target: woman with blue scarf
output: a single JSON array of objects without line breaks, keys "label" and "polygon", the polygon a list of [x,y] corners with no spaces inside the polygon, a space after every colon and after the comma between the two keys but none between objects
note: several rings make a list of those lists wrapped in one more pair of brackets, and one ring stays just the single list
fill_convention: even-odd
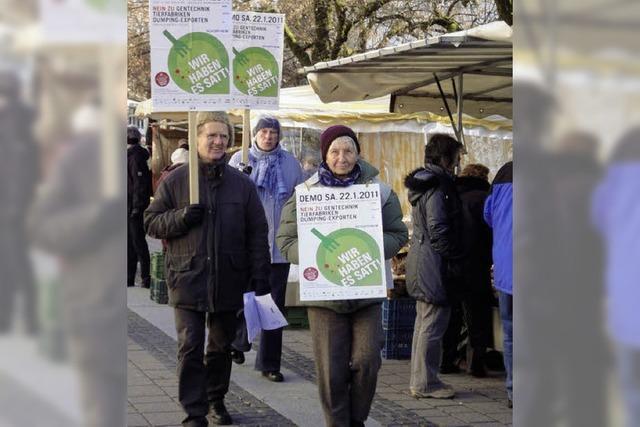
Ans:
[{"label": "woman with blue scarf", "polygon": [[[351,299],[347,300],[318,301],[308,302],[308,312],[320,398],[327,427],[346,427],[363,426],[369,414],[376,387],[378,371],[381,365],[381,351],[384,340],[381,318],[381,299]],[[408,239],[407,229],[402,220],[402,213],[398,197],[388,185],[378,181],[378,170],[360,158],[360,148],[356,135],[348,126],[336,125],[325,130],[320,136],[322,160],[317,172],[306,181],[304,185],[326,187],[345,187],[355,184],[380,183],[384,254],[385,259],[391,259],[404,245]],[[276,239],[284,257],[295,264],[299,262],[296,208],[296,197],[291,197],[284,207],[279,231]]]},{"label": "woman with blue scarf", "polygon": [[[299,162],[293,155],[282,149],[279,143],[281,135],[280,124],[276,118],[269,116],[261,116],[253,130],[254,140],[250,149],[248,162],[252,169],[250,177],[255,184],[267,218],[269,229],[268,237],[271,256],[271,272],[268,287],[263,289],[255,289],[258,295],[265,294],[270,292],[277,306],[284,312],[286,288],[290,264],[283,257],[274,243],[283,206],[293,193],[296,185],[303,181],[303,173]],[[275,382],[281,382],[285,379],[280,371],[282,344],[282,329],[262,332],[254,369],[262,372],[263,377]],[[229,165],[233,167],[240,167],[241,152],[236,152],[230,160]],[[243,353],[235,351],[234,359],[238,364],[244,361]]]}]

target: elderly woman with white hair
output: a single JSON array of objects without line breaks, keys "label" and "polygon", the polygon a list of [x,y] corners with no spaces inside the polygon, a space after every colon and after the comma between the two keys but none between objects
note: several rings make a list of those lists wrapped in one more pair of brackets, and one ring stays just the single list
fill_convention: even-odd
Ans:
[{"label": "elderly woman with white hair", "polygon": [[[381,316],[381,299],[360,299],[356,300],[314,301],[308,310],[320,398],[327,426],[363,426],[370,410],[376,387],[378,371],[381,365],[381,350],[383,343]],[[384,251],[385,259],[391,259],[404,245],[408,239],[407,229],[402,220],[402,212],[398,198],[388,185],[378,181],[378,170],[360,158],[360,148],[356,135],[349,127],[338,125],[327,128],[320,136],[322,160],[317,172],[304,183],[308,186],[345,187],[355,184],[379,183],[381,188],[381,203]],[[299,260],[296,212],[296,199],[294,195],[284,207],[278,235],[276,241],[284,257],[291,262],[297,264]]]}]

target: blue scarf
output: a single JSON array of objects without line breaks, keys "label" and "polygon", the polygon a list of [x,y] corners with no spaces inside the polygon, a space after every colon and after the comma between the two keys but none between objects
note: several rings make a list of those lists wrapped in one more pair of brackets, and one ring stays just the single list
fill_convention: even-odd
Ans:
[{"label": "blue scarf", "polygon": [[361,169],[358,162],[344,180],[337,177],[331,171],[325,161],[319,165],[318,171],[318,175],[320,183],[325,186],[332,187],[346,187],[354,184],[361,174]]},{"label": "blue scarf", "polygon": [[250,148],[249,153],[249,163],[253,168],[250,177],[259,189],[266,192],[277,196],[278,200],[284,200],[289,196],[289,192],[287,188],[282,167],[282,160],[284,155],[279,144],[273,151],[266,152],[259,149],[254,142]]}]

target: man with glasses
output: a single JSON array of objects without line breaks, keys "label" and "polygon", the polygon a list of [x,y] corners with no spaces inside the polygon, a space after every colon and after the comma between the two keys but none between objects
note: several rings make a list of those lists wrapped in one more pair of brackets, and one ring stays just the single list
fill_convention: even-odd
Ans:
[{"label": "man with glasses", "polygon": [[[197,427],[206,426],[210,403],[213,410],[213,421],[220,426],[233,423],[224,405],[224,398],[229,388],[231,369],[231,343],[234,339],[238,313],[243,307],[243,292],[268,287],[270,257],[267,237],[268,225],[255,187],[247,175],[225,164],[225,153],[229,143],[233,138],[233,127],[224,112],[202,112],[197,114],[197,142],[199,177],[199,204],[191,204],[189,198],[189,166],[185,164],[177,168],[161,183],[150,206],[145,212],[145,229],[150,236],[167,240],[167,283],[169,291],[169,303],[174,309],[178,341],[178,398],[187,415],[182,426]],[[210,329],[205,353],[205,324]]]}]

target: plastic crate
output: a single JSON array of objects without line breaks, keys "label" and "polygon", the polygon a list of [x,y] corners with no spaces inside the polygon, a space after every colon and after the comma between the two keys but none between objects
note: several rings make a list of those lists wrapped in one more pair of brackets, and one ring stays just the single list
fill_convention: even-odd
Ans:
[{"label": "plastic crate", "polygon": [[386,359],[394,359],[398,360],[411,358],[412,343],[413,335],[413,328],[390,329],[384,328],[383,330],[385,338],[385,343],[382,352],[382,357]]},{"label": "plastic crate", "polygon": [[292,329],[309,329],[309,324],[307,312],[306,307],[286,307],[286,319],[289,324],[288,327]]},{"label": "plastic crate", "polygon": [[151,256],[150,269],[150,273],[151,277],[160,280],[165,280],[165,272],[164,253],[160,251],[152,252]]},{"label": "plastic crate", "polygon": [[165,280],[159,280],[152,277],[151,279],[150,292],[150,299],[155,302],[159,304],[168,304],[168,291],[167,286]]},{"label": "plastic crate", "polygon": [[382,310],[382,323],[384,328],[391,329],[400,329],[413,328],[415,322],[416,312],[416,301],[411,298],[402,298],[400,299],[388,299],[383,301]]}]

